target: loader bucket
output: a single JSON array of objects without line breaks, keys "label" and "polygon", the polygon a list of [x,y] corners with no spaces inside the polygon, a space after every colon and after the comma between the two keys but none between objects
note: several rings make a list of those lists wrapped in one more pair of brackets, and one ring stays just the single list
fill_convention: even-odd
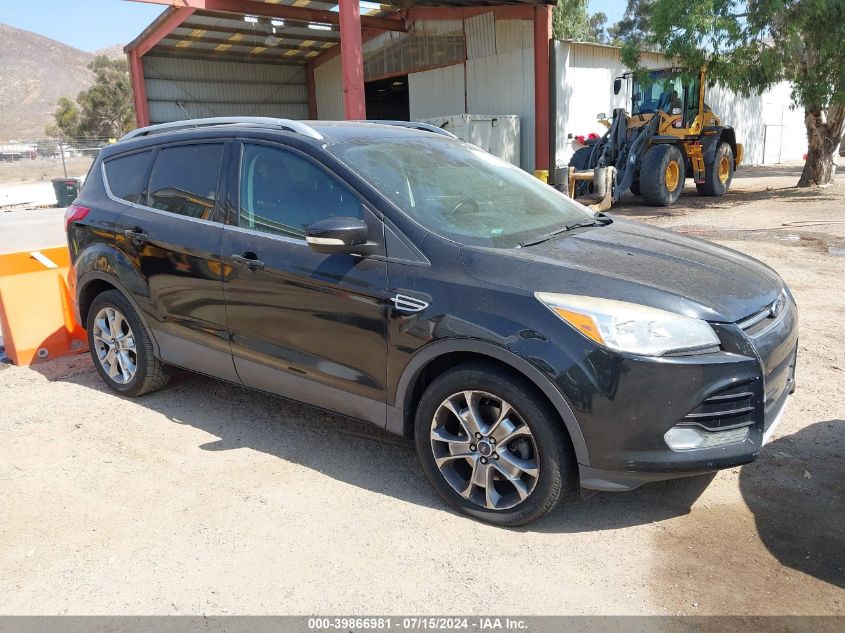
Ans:
[{"label": "loader bucket", "polygon": [[85,331],[75,322],[67,281],[69,266],[69,252],[65,246],[37,251],[6,254],[0,255],[0,325],[6,354],[15,365],[29,365],[37,361],[85,351],[88,345]]}]

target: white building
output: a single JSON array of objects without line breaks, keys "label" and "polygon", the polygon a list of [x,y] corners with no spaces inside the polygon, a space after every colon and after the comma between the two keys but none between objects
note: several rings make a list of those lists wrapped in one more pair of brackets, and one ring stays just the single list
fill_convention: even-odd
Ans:
[{"label": "white building", "polygon": [[[607,130],[597,121],[597,113],[610,114],[616,108],[629,106],[630,96],[623,91],[618,95],[613,95],[613,80],[628,70],[621,61],[620,47],[566,41],[554,43],[557,74],[556,95],[556,158],[558,165],[566,165],[575,148],[575,137],[592,133],[602,134]],[[734,126],[738,143],[744,143],[746,165],[772,164],[801,160],[807,148],[806,131],[802,109],[793,108],[789,83],[783,82],[760,95],[745,98],[718,86],[707,89],[705,100],[724,124]],[[642,64],[654,69],[671,65],[663,55],[645,52],[642,56]]]}]

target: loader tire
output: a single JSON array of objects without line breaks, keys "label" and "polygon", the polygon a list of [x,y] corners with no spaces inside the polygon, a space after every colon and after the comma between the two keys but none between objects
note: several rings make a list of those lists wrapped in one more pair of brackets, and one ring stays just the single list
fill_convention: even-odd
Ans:
[{"label": "loader tire", "polygon": [[725,142],[720,142],[716,150],[713,161],[709,164],[705,165],[705,179],[703,183],[697,183],[696,188],[701,196],[715,197],[724,196],[728,191],[732,181],[734,170],[734,159],[733,152],[730,145]]},{"label": "loader tire", "polygon": [[[587,170],[592,150],[592,147],[582,147],[576,151],[570,159],[569,166],[574,168],[579,171]],[[593,192],[593,183],[585,181],[576,182],[575,189],[575,198],[585,197],[589,195]]]},{"label": "loader tire", "polygon": [[685,169],[683,156],[676,146],[668,144],[657,144],[650,147],[645,154],[640,171],[640,188],[643,199],[649,206],[670,206],[677,201],[684,187]]}]

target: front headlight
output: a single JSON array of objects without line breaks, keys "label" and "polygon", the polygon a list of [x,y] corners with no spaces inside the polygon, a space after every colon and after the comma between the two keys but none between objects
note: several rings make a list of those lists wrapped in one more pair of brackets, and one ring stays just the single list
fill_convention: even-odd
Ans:
[{"label": "front headlight", "polygon": [[585,336],[599,344],[615,350],[636,354],[656,356],[671,352],[718,347],[719,339],[708,323],[702,320],[642,305],[626,302],[585,296],[538,292],[534,296],[558,316]]}]

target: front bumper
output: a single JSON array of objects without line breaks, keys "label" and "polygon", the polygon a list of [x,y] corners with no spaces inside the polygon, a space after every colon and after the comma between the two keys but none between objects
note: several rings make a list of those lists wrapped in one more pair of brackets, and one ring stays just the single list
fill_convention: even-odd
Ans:
[{"label": "front bumper", "polygon": [[[745,464],[755,460],[783,417],[787,402],[795,387],[794,377],[798,331],[797,310],[790,300],[790,308],[784,316],[762,330],[745,331],[736,324],[713,325],[722,343],[722,352],[707,355],[670,358],[621,357],[599,349],[589,355],[581,366],[561,376],[558,385],[572,404],[589,452],[590,462],[579,465],[581,487],[604,491],[632,490],[647,482],[696,475]],[[665,432],[676,426],[693,427],[716,433],[725,429],[748,427],[748,435],[744,441],[704,449],[672,450],[664,439]]]},{"label": "front bumper", "polygon": [[[759,456],[761,447],[747,441],[726,447],[733,450],[723,452],[719,449],[709,449],[710,456],[701,455],[702,451],[683,451],[687,453],[697,453],[699,463],[703,457],[708,465],[697,467],[695,462],[670,462],[673,469],[654,472],[601,469],[583,465],[579,465],[580,484],[582,488],[599,491],[612,492],[629,491],[651,482],[699,475],[752,462]],[[761,446],[769,442],[775,430],[783,419],[789,401],[787,397],[770,425],[765,429],[761,442]]]}]

